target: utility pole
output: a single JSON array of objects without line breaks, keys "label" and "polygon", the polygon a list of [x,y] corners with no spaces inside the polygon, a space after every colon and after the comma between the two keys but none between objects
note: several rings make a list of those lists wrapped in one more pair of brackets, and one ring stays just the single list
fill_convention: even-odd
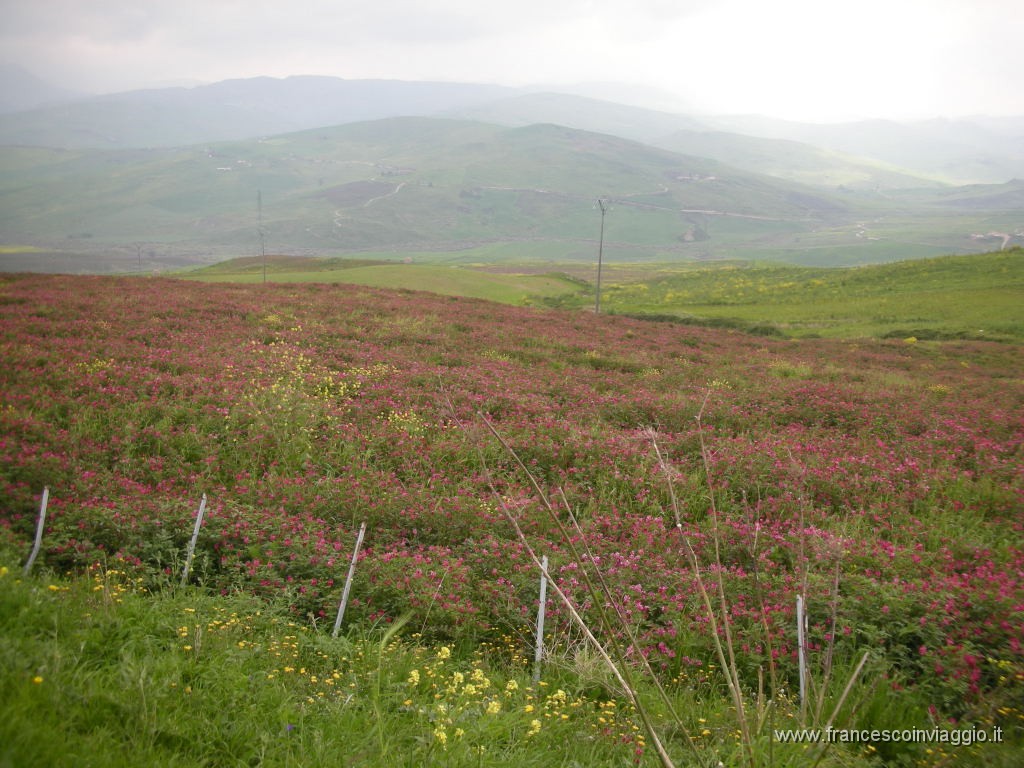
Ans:
[{"label": "utility pole", "polygon": [[261,251],[263,271],[263,283],[266,284],[267,278],[267,269],[266,258],[265,239],[262,221],[262,195],[260,189],[257,193],[258,213],[258,229],[261,246]]},{"label": "utility pole", "polygon": [[597,203],[601,213],[601,218],[598,259],[596,288],[595,307],[595,314],[600,314],[601,280],[603,253],[604,221],[608,207],[605,200],[598,198]]}]

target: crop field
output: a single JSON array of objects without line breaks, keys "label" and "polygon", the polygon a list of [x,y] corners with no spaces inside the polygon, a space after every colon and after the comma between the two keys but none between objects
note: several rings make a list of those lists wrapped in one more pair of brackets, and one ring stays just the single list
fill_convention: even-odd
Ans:
[{"label": "crop field", "polygon": [[[565,765],[1016,766],[1024,756],[1024,359],[1017,341],[907,338],[786,339],[574,310],[508,306],[470,298],[315,282],[251,284],[131,277],[25,276],[0,277],[0,765]],[[929,739],[787,744],[780,729],[927,730]],[[533,556],[550,558],[540,680],[532,679],[540,570]],[[360,526],[367,525],[339,637],[331,631]],[[44,487],[49,489],[46,523],[33,573],[24,576]],[[185,585],[180,583],[200,498],[208,501]],[[807,607],[805,637],[798,632],[797,599]]]}]

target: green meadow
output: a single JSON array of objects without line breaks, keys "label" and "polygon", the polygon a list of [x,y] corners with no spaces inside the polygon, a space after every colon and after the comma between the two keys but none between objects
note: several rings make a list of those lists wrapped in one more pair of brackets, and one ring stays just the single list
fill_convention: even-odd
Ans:
[{"label": "green meadow", "polygon": [[636,279],[636,272],[621,281],[612,268],[602,286],[602,310],[627,314],[668,316],[691,322],[729,325],[789,337],[913,337],[919,339],[977,338],[1010,340],[1024,338],[1024,252],[1018,250],[970,256],[954,256],[848,268],[813,268],[768,264],[740,265],[660,271],[644,279]]},{"label": "green meadow", "polygon": [[[496,273],[448,265],[415,264],[345,259],[313,260],[293,259],[276,261],[266,272],[266,281],[283,283],[296,282],[342,283],[403,290],[421,290],[439,294],[483,299],[508,304],[527,304],[537,300],[557,298],[580,289],[579,284],[560,274]],[[258,283],[264,281],[264,272],[259,259],[241,259],[197,271],[186,276],[209,282]]]},{"label": "green meadow", "polygon": [[[603,264],[600,311],[703,325],[732,327],[768,335],[798,337],[1021,340],[1024,334],[1024,251],[1017,247],[1007,251],[964,256],[960,255],[854,267],[811,267],[763,262],[679,263],[664,261]],[[270,282],[335,282],[463,296],[507,303],[593,310],[596,291],[596,264],[528,260],[499,266],[474,263],[475,257],[495,255],[492,249],[458,254],[415,254],[422,262],[410,264],[369,258],[324,259],[269,257],[265,279]],[[261,259],[245,257],[182,274],[186,278],[212,282],[259,283],[265,278]]]}]

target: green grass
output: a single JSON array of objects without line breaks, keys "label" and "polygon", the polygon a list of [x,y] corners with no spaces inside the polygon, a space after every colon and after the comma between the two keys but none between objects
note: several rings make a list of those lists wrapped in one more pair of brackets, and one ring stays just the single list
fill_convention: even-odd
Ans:
[{"label": "green grass", "polygon": [[[679,268],[674,272],[655,264],[647,277],[635,266],[608,270],[603,282],[602,309],[613,313],[671,316],[691,322],[747,328],[756,327],[787,336],[858,337],[914,337],[918,339],[970,338],[1018,340],[1024,337],[1024,253],[1018,248],[1009,251],[969,256],[951,256],[853,268],[833,269],[761,264]],[[587,302],[573,299],[581,307]]]},{"label": "green grass", "polygon": [[[344,283],[384,288],[427,291],[440,294],[484,299],[509,304],[527,304],[541,299],[561,296],[579,291],[579,284],[563,276],[548,274],[495,273],[455,266],[389,263],[341,259],[309,260],[276,258],[268,267],[267,279],[272,282],[305,282]],[[263,271],[259,259],[237,260],[187,273],[183,277],[210,282],[258,283],[263,281]]]},{"label": "green grass", "polygon": [[[335,639],[321,626],[249,595],[218,596],[193,587],[147,590],[124,564],[98,565],[79,577],[22,577],[8,555],[0,573],[0,766],[241,766],[582,766],[654,764],[635,713],[595,656],[578,649],[549,659],[539,685],[531,680],[532,658],[511,639],[474,647],[424,645],[411,624],[349,629]],[[710,765],[742,759],[731,715],[723,693],[706,680],[681,680],[669,688],[673,706],[694,726],[695,753],[671,730],[663,735],[679,766],[696,757]],[[891,727],[920,720],[920,705],[909,695],[867,693],[868,720]],[[759,736],[758,748],[771,749],[775,766],[805,765],[806,747],[771,743],[766,732]],[[870,750],[834,746],[819,765],[872,766]],[[792,704],[780,698],[769,727],[790,727]],[[969,754],[994,759],[1007,753],[978,746]]]},{"label": "green grass", "polygon": [[[588,733],[602,702],[573,693],[551,698],[558,689],[554,684],[532,687],[524,659],[493,663],[482,648],[453,654],[451,648],[419,646],[412,627],[401,637],[374,628],[332,638],[321,629],[250,596],[214,597],[193,589],[147,593],[124,570],[99,568],[79,579],[20,579],[7,570],[0,605],[3,704],[0,720],[0,765],[75,766],[204,765],[334,766],[339,765],[503,765],[544,756],[541,765],[571,765],[574,758],[590,765],[620,765],[622,749],[615,739],[594,739]],[[558,755],[557,747],[582,730],[585,737],[575,755]],[[624,712],[623,732],[633,732]]]},{"label": "green grass", "polygon": [[[1020,249],[967,256],[949,256],[851,268],[818,268],[766,263],[674,264],[668,261],[606,264],[602,282],[602,311],[614,313],[666,317],[697,324],[720,325],[791,337],[888,337],[926,339],[973,338],[1003,340],[1024,340],[1024,254]],[[338,282],[479,298],[510,304],[540,304],[584,308],[592,307],[596,269],[590,264],[536,260],[512,261],[512,250],[490,247],[452,254],[422,252],[416,255],[426,263],[406,264],[366,257],[319,259],[275,256],[268,259],[269,282]],[[232,260],[183,274],[186,278],[212,282],[260,283],[263,279],[262,261],[258,257]],[[510,259],[501,266],[485,266],[480,261]]]},{"label": "green grass", "polygon": [[10,254],[33,253],[39,252],[43,250],[35,246],[9,244],[4,245],[0,245],[0,254]]}]

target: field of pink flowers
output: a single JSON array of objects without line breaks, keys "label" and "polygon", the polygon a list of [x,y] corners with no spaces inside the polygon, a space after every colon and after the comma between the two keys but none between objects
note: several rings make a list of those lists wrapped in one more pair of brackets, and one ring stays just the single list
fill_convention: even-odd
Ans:
[{"label": "field of pink flowers", "polygon": [[[771,665],[789,688],[796,685],[795,597],[808,597],[811,649],[833,647],[836,660],[873,652],[892,686],[918,689],[935,716],[1020,720],[1024,682],[1024,464],[1024,359],[1018,346],[979,342],[927,343],[910,340],[782,341],[726,331],[587,314],[507,307],[479,301],[336,285],[212,285],[164,279],[7,275],[0,282],[0,547],[28,555],[43,486],[51,488],[41,565],[69,571],[117,557],[136,565],[154,585],[177,581],[200,495],[209,498],[193,579],[213,590],[245,590],[289,600],[298,616],[331,625],[360,522],[368,525],[345,622],[369,622],[413,611],[411,626],[444,642],[476,642],[510,636],[528,647],[538,576],[501,509],[511,510],[564,589],[588,611],[579,569],[513,458],[486,430],[486,416],[548,492],[563,491],[587,542],[655,669],[674,682],[699,681],[715,659],[692,571],[676,531],[668,484],[671,479],[685,529],[704,567],[714,568],[711,497],[720,515],[717,539],[735,642],[747,687],[756,688],[758,671]],[[550,604],[550,636],[567,648],[577,641],[563,609]]]}]

